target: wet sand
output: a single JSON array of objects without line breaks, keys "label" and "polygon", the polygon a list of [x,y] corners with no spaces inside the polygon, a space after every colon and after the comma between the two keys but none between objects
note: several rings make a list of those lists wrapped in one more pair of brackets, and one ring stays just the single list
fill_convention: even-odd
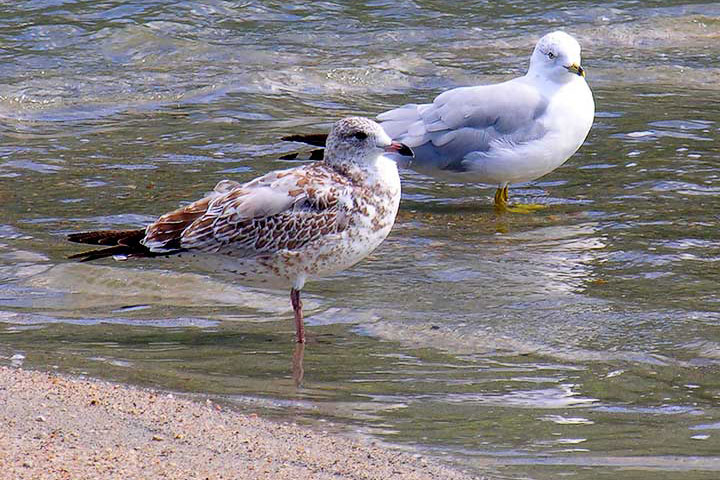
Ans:
[{"label": "wet sand", "polygon": [[420,457],[330,434],[312,428],[265,420],[255,415],[242,414],[209,401],[198,402],[168,393],[115,384],[92,379],[78,379],[47,373],[0,366],[0,477],[11,479],[332,479],[463,479],[476,478]]}]

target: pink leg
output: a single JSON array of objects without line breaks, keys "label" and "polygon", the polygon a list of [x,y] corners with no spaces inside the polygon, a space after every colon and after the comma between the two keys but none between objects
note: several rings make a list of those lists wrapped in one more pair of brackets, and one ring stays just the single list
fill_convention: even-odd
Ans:
[{"label": "pink leg", "polygon": [[291,289],[290,297],[294,312],[295,316],[296,334],[296,343],[305,343],[305,337],[303,317],[302,306],[302,302],[300,299],[300,291],[295,288]]}]

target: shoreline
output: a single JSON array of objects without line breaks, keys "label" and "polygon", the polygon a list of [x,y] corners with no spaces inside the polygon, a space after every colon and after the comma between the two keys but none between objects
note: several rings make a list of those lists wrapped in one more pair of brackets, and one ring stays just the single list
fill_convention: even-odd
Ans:
[{"label": "shoreline", "polygon": [[201,402],[170,393],[88,378],[77,378],[55,373],[0,366],[0,463],[6,478],[26,479],[72,479],[76,478],[251,479],[436,479],[461,480],[479,478],[422,457],[359,442],[341,435],[324,433],[309,427],[263,419],[254,414],[240,413],[209,400]]}]

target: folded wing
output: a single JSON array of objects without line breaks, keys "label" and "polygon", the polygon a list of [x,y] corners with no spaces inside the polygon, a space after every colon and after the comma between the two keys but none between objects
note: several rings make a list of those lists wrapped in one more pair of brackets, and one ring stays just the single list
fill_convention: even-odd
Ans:
[{"label": "folded wing", "polygon": [[489,152],[496,142],[521,143],[541,138],[546,131],[539,119],[546,111],[548,102],[536,88],[522,81],[523,77],[500,84],[457,88],[439,95],[432,104],[411,104],[380,114],[378,118],[386,132],[393,138],[410,146],[415,152],[414,166],[426,166],[443,169],[462,169],[462,159],[471,152]]},{"label": "folded wing", "polygon": [[152,252],[183,250],[229,253],[240,258],[287,249],[296,249],[324,235],[338,232],[345,228],[337,198],[343,193],[326,182],[334,173],[326,167],[317,164],[295,169],[273,172],[243,185],[220,184],[210,195],[185,207],[164,215],[148,227],[143,242]]}]

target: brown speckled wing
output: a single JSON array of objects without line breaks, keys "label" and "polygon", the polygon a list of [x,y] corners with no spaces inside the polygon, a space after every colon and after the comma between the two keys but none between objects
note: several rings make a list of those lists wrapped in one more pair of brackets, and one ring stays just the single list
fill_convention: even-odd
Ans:
[{"label": "brown speckled wing", "polygon": [[322,164],[318,163],[288,170],[273,172],[240,186],[216,188],[215,193],[193,204],[165,215],[148,228],[145,244],[152,249],[172,247],[209,252],[219,252],[239,256],[249,256],[286,249],[296,249],[325,235],[336,233],[347,227],[337,198],[350,186],[348,180]]},{"label": "brown speckled wing", "polygon": [[208,206],[216,194],[212,194],[206,197],[181,208],[177,209],[162,216],[152,224],[147,227],[145,233],[145,237],[142,242],[146,246],[152,251],[169,251],[179,249],[182,232],[198,218],[207,212]]},{"label": "brown speckled wing", "polygon": [[177,209],[162,216],[152,224],[147,227],[142,244],[155,251],[166,251],[181,249],[180,242],[183,231],[197,219],[207,213],[209,207],[213,201],[222,195],[230,193],[243,187],[240,183],[230,180],[221,180],[215,187],[213,191],[207,196],[184,207]]}]

